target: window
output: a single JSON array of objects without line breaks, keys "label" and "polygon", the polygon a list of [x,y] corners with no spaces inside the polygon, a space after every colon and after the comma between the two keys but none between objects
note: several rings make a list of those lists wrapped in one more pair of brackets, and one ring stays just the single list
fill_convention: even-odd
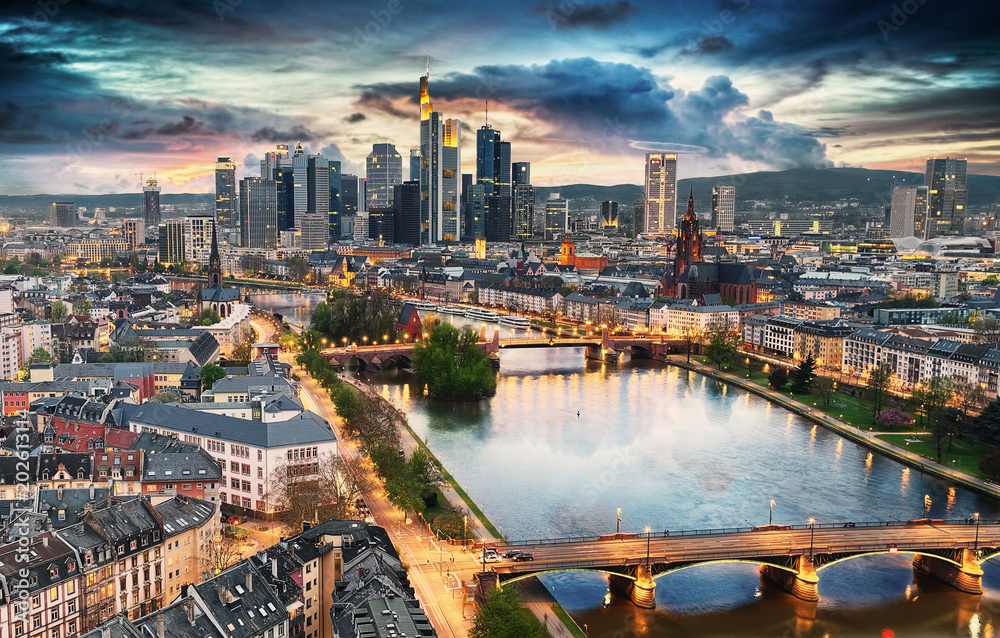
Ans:
[{"label": "window", "polygon": [[52,609],[50,613],[51,621],[57,621],[59,618],[59,610],[57,606],[56,608]]},{"label": "window", "polygon": [[181,489],[185,491],[190,491],[191,489],[191,484],[189,483],[184,483],[183,485],[182,483]]},{"label": "window", "polygon": [[59,596],[58,587],[56,586],[50,588],[50,601],[54,601],[58,600],[58,594]]},{"label": "window", "polygon": [[[67,604],[67,613],[72,614],[76,612],[76,600],[70,600]],[[70,633],[73,634],[73,629],[70,629]]]},{"label": "window", "polygon": [[262,484],[258,484],[258,495],[262,496],[264,492],[263,491],[263,486]]},{"label": "window", "polygon": [[251,485],[249,481],[242,481],[242,491],[249,492],[251,491]]},{"label": "window", "polygon": [[65,521],[66,516],[65,511],[65,509],[62,509],[58,510],[58,520],[61,521]]},{"label": "window", "polygon": [[137,547],[137,542],[136,540],[132,540],[131,542],[130,540],[129,549],[131,550],[135,550]]},{"label": "window", "polygon": [[248,464],[242,464],[241,469],[241,473],[244,475],[249,476],[251,468]]},{"label": "window", "polygon": [[231,461],[230,464],[230,471],[234,473],[239,473],[241,464],[235,461]]},{"label": "window", "polygon": [[41,613],[37,613],[32,616],[32,630],[41,628],[42,624],[42,617]]},{"label": "window", "polygon": [[258,467],[257,470],[257,474],[259,479],[263,479],[264,478],[263,473],[263,469],[262,467]]},{"label": "window", "polygon": [[40,606],[40,594],[36,594],[32,596],[32,607],[35,608]]},{"label": "window", "polygon": [[240,488],[240,480],[235,478],[231,478],[230,483],[230,487],[235,490],[239,490]]},{"label": "window", "polygon": [[258,450],[257,453],[258,461],[261,462],[263,461],[263,457],[262,450]]},{"label": "window", "polygon": [[68,624],[67,631],[69,636],[71,636],[75,635],[76,631],[76,621],[70,621]]}]

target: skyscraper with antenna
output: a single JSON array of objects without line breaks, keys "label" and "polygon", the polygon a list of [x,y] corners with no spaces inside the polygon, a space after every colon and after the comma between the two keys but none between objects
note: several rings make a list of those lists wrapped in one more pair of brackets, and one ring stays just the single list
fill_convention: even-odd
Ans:
[{"label": "skyscraper with antenna", "polygon": [[441,113],[434,110],[429,95],[429,59],[428,55],[427,72],[420,80],[420,187],[421,195],[420,208],[421,244],[431,244],[441,241],[457,241],[462,237],[462,223],[460,209],[461,121],[457,119],[445,119]]}]

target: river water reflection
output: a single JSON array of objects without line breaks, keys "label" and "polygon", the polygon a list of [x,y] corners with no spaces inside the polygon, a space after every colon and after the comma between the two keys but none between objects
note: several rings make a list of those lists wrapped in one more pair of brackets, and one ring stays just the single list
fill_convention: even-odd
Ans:
[{"label": "river water reflection", "polygon": [[[821,522],[919,518],[925,494],[931,497],[932,518],[966,518],[979,511],[985,520],[1000,518],[1000,503],[918,472],[839,437],[757,397],[703,377],[654,362],[624,362],[615,367],[585,360],[581,348],[503,350],[497,396],[483,402],[452,404],[421,397],[408,373],[388,372],[367,377],[408,413],[411,425],[505,535],[513,539],[552,538],[614,531],[617,507],[622,507],[623,531],[733,527],[767,523],[769,499],[775,499],[774,522],[803,525],[810,516]],[[761,586],[755,564],[718,564],[687,569],[657,579],[657,610],[643,611],[607,595],[607,579],[599,573],[569,572],[542,576],[543,582],[593,637],[658,636],[873,636],[996,636],[1000,615],[1000,570],[987,563],[982,600],[912,574],[911,557],[881,555],[842,562],[820,572],[820,604],[807,604]]]}]

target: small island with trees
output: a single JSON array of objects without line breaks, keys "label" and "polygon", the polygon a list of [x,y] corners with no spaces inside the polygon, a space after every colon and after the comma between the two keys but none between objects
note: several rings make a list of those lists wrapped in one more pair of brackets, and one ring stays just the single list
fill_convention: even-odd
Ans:
[{"label": "small island with trees", "polygon": [[495,373],[487,355],[477,346],[478,336],[471,328],[460,331],[448,323],[436,323],[430,327],[428,339],[415,344],[412,361],[414,373],[420,382],[425,383],[429,394],[435,398],[452,401],[473,401],[493,396],[496,392],[496,382]]}]

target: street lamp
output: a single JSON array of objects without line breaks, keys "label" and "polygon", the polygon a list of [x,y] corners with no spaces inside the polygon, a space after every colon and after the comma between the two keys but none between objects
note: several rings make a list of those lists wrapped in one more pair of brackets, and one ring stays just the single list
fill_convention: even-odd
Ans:
[{"label": "street lamp", "polygon": [[980,514],[977,512],[974,514],[976,522],[976,534],[974,547],[974,551],[978,550],[978,538],[979,534]]},{"label": "street lamp", "polygon": [[650,549],[651,529],[648,525],[645,529],[645,532],[647,536],[647,551],[646,562],[647,572],[649,571],[650,557]]},{"label": "street lamp", "polygon": [[810,527],[810,559],[812,559],[814,555],[814,530],[815,518],[809,518],[808,520]]}]

